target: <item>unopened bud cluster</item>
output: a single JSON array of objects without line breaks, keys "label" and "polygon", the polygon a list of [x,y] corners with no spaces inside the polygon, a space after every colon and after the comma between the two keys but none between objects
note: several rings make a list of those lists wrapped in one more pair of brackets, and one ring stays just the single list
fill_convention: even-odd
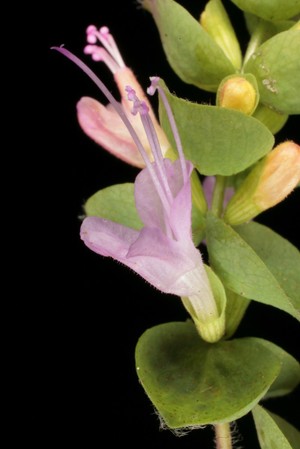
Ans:
[{"label": "unopened bud cluster", "polygon": [[276,147],[264,158],[257,164],[243,182],[229,202],[225,211],[224,218],[230,225],[238,225],[247,222],[252,219],[260,213],[276,205],[288,196],[300,182],[300,146],[290,140],[280,144]]}]

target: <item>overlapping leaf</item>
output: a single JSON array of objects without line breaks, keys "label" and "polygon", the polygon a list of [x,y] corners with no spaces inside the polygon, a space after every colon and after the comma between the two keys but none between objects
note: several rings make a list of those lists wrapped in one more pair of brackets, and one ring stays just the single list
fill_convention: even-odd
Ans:
[{"label": "overlapping leaf", "polygon": [[277,34],[263,43],[260,47],[258,47],[246,64],[245,70],[254,74],[257,80],[260,94],[260,98],[263,103],[282,113],[289,114],[300,114],[300,104],[299,100],[300,92],[300,30],[295,28],[291,29]]},{"label": "overlapping leaf", "polygon": [[179,4],[172,0],[142,0],[143,7],[150,11],[155,21],[160,34],[162,44],[168,60],[175,73],[184,81],[210,91],[216,91],[221,80],[226,76],[235,72],[235,68],[226,56],[224,52],[207,32],[202,27],[198,21],[192,17],[190,13]]},{"label": "overlapping leaf", "polygon": [[300,432],[290,424],[277,415],[270,412],[258,405],[252,411],[261,449],[300,449]]},{"label": "overlapping leaf", "polygon": [[85,213],[89,216],[96,216],[113,221],[138,230],[142,228],[142,223],[138,215],[135,204],[134,195],[134,184],[129,183],[110,186],[97,192],[88,199],[84,206]]},{"label": "overlapping leaf", "polygon": [[[220,175],[229,176],[243,171],[265,155],[272,149],[274,138],[270,131],[259,121],[238,111],[219,107],[193,103],[177,97],[169,92],[165,85],[161,82],[171,106],[183,145],[185,155],[195,166],[202,175]],[[160,106],[160,113],[161,123],[172,143],[173,141],[172,134],[164,108]]]},{"label": "overlapping leaf", "polygon": [[300,302],[299,291],[300,256],[299,251],[288,242],[272,231],[260,225],[253,223],[239,227],[237,232],[223,221],[209,213],[207,223],[207,242],[210,260],[212,266],[226,287],[244,297],[279,308],[300,320]]},{"label": "overlapping leaf", "polygon": [[200,339],[193,324],[189,322],[184,323],[176,322],[157,326],[146,331],[139,340],[136,350],[136,368],[139,379],[150,399],[169,428],[177,428],[201,425],[211,423],[232,421],[248,413],[258,401],[262,398],[277,376],[280,370],[281,360],[267,347],[268,343],[256,338],[246,338],[209,344]]},{"label": "overlapping leaf", "polygon": [[300,13],[300,0],[284,0],[286,1],[278,0],[231,0],[233,3],[243,10],[263,18],[267,20],[273,21],[287,19],[291,18],[295,16]]}]

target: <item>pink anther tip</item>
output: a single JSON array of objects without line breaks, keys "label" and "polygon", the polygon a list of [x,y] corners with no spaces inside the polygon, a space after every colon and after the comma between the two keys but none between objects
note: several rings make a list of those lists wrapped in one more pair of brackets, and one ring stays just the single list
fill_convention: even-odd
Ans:
[{"label": "pink anther tip", "polygon": [[110,34],[109,28],[106,26],[102,26],[99,30],[100,34],[104,36]]},{"label": "pink anther tip", "polygon": [[89,25],[86,30],[86,33],[88,34],[92,33],[95,33],[97,30],[96,26],[92,25]]}]

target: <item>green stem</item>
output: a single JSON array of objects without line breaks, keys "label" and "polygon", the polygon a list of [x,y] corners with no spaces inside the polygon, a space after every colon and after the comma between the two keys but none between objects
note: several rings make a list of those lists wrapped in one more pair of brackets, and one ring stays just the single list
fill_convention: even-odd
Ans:
[{"label": "green stem", "polygon": [[265,25],[265,24],[262,20],[257,26],[252,34],[246,51],[245,54],[243,62],[243,69],[246,64],[252,55],[261,44],[267,37],[267,31]]},{"label": "green stem", "polygon": [[196,169],[195,168],[192,172],[190,180],[191,180],[191,184],[192,196],[193,205],[204,215],[207,211],[207,203],[205,197],[200,180],[197,173]]},{"label": "green stem", "polygon": [[215,424],[214,426],[215,430],[216,444],[216,449],[232,449],[232,443],[230,427],[230,423],[224,423],[220,424]]},{"label": "green stem", "polygon": [[222,176],[216,176],[216,181],[213,193],[212,204],[211,209],[214,214],[219,217],[222,213],[223,207],[223,202],[225,187],[226,182],[226,178]]}]

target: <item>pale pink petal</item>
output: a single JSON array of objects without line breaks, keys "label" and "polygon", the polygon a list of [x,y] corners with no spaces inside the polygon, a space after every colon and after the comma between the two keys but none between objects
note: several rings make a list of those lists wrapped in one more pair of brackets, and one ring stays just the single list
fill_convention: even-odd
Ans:
[{"label": "pale pink petal", "polygon": [[104,256],[108,256],[121,261],[125,258],[132,243],[138,238],[139,232],[130,228],[128,228],[120,224],[97,217],[86,217],[81,226],[80,235],[86,246],[87,246],[92,250],[97,253]]},{"label": "pale pink petal", "polygon": [[206,176],[203,182],[203,189],[207,203],[209,208],[211,208],[212,202],[212,197],[215,184],[215,176]]},{"label": "pale pink petal", "polygon": [[[135,201],[137,211],[141,219],[145,226],[152,227],[157,227],[165,231],[165,225],[164,210],[162,205],[161,200],[155,188],[147,167],[136,176],[134,187]],[[157,164],[153,163],[154,167]]]},{"label": "pale pink petal", "polygon": [[191,232],[191,213],[192,209],[191,192],[190,182],[185,183],[180,191],[174,200],[170,213],[169,222],[176,240],[191,240],[192,237]]},{"label": "pale pink petal", "polygon": [[166,237],[158,228],[153,229],[145,228],[139,232],[113,222],[96,217],[87,217],[83,222],[81,228],[81,237],[88,248],[101,255],[111,257],[132,269],[159,290],[180,296],[188,296],[194,294],[198,288],[198,283],[190,282],[186,281],[190,274],[197,271],[197,266],[202,264],[201,255],[192,245],[182,244]]},{"label": "pale pink petal", "polygon": [[233,187],[227,187],[225,190],[224,198],[223,203],[223,205],[224,209],[227,205],[232,196],[233,196],[234,192],[235,192]]},{"label": "pale pink petal", "polygon": [[[183,185],[183,180],[181,168],[179,160],[172,162],[167,159],[163,159],[164,167],[169,186],[173,196],[173,200],[170,208],[171,212],[170,217],[165,217],[165,213],[160,199],[147,169],[142,170],[138,175],[135,181],[135,200],[138,213],[144,224],[148,227],[158,227],[165,231],[165,219],[168,218],[168,222],[175,234],[184,238],[191,238],[191,197],[190,180]],[[187,162],[189,177],[193,168],[191,163]]]},{"label": "pale pink petal", "polygon": [[195,249],[193,245],[190,246],[185,243],[178,242],[167,237],[157,228],[143,228],[138,238],[131,246],[126,259],[123,263],[129,266],[155,287],[164,292],[174,294],[180,296],[189,296],[196,293],[198,286],[193,283],[185,283],[185,276],[197,269],[198,264],[202,264],[202,260],[199,251]]},{"label": "pale pink petal", "polygon": [[[206,176],[203,182],[203,188],[206,200],[209,208],[211,208],[212,202],[213,193],[216,179],[215,176]],[[234,188],[232,187],[227,187],[225,190],[223,204],[224,209],[233,195],[234,193]]]},{"label": "pale pink petal", "polygon": [[138,167],[143,168],[145,164],[131,136],[123,122],[115,110],[111,107],[105,107],[97,101],[88,97],[83,97],[77,104],[77,111],[79,123],[85,133],[98,144],[111,153],[126,162]]}]

